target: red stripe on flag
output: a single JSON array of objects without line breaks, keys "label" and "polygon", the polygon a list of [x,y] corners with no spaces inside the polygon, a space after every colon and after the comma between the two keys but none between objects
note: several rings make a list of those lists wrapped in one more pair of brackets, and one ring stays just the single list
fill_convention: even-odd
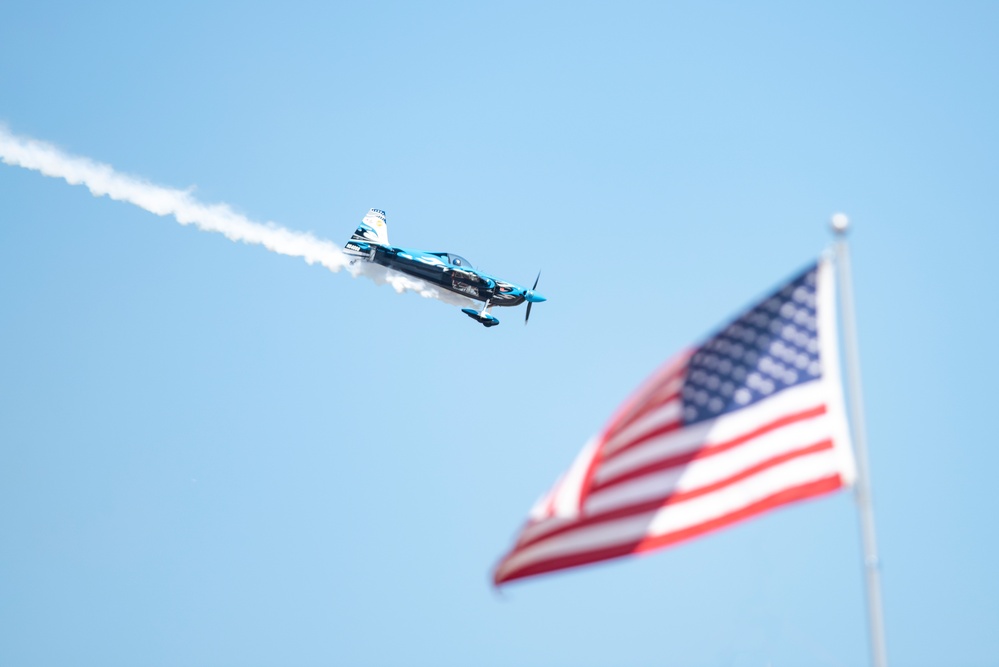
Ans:
[{"label": "red stripe on flag", "polygon": [[614,426],[612,430],[605,433],[605,442],[608,442],[616,436],[643,418],[661,408],[675,399],[680,399],[680,391],[677,389],[662,397],[654,400],[650,400],[646,405],[643,405],[639,411],[629,417],[621,423]]},{"label": "red stripe on flag", "polygon": [[656,392],[669,383],[683,376],[686,372],[688,359],[695,353],[696,349],[687,349],[665,363],[632,394],[611,418],[601,435],[601,442],[607,442],[612,434],[619,431],[648,412],[651,408],[645,404]]},{"label": "red stripe on flag", "polygon": [[643,552],[656,549],[704,534],[729,525],[783,505],[817,496],[837,490],[844,485],[839,473],[795,487],[788,488],[768,498],[737,511],[680,531],[643,540],[635,552]]},{"label": "red stripe on flag", "polygon": [[517,554],[517,549],[502,560],[494,574],[494,581],[496,585],[539,574],[590,564],[623,556],[642,553],[678,543],[731,525],[786,504],[830,493],[842,487],[843,483],[839,473],[824,478],[786,489],[738,510],[688,528],[663,535],[558,557],[534,563],[501,577],[498,573],[504,562]]},{"label": "red stripe on flag", "polygon": [[[693,348],[683,351],[668,361],[629,398],[613,416],[602,433],[589,465],[582,479],[578,501],[580,509],[589,491],[596,468],[601,460],[603,448],[613,436],[624,428],[652,410],[652,407],[646,403],[667,385],[679,379],[685,374],[689,360],[695,351]],[[671,396],[676,392],[670,392]]]},{"label": "red stripe on flag", "polygon": [[679,418],[674,421],[662,425],[650,431],[643,433],[622,445],[620,445],[612,452],[602,455],[601,461],[609,460],[648,441],[678,430],[684,426],[682,418]]},{"label": "red stripe on flag", "polygon": [[[825,404],[781,417],[761,426],[754,430],[729,440],[710,445],[706,445],[697,450],[658,461],[601,482],[593,482],[590,493],[651,473],[687,464],[695,460],[724,453],[749,441],[788,425],[825,415],[827,411]],[[616,457],[616,453],[606,459],[610,460]]]},{"label": "red stripe on flag", "polygon": [[711,484],[675,493],[670,489],[665,489],[663,495],[637,503],[598,514],[585,516],[528,540],[518,542],[514,553],[530,546],[576,530],[645,513],[652,513],[668,507],[712,493],[786,462],[833,448],[832,440],[827,439],[811,445],[777,455]]}]

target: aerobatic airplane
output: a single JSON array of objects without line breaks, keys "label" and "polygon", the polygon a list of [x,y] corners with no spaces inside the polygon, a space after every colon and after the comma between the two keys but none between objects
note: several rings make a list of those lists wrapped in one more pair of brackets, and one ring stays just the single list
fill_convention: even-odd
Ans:
[{"label": "aerobatic airplane", "polygon": [[485,302],[481,310],[463,307],[462,312],[487,327],[498,325],[500,321],[488,312],[491,306],[516,306],[524,302],[528,303],[525,318],[525,325],[529,318],[532,305],[547,300],[535,291],[540,273],[531,289],[497,279],[473,268],[467,260],[457,255],[445,252],[434,252],[406,249],[389,245],[385,212],[377,209],[370,209],[345,246],[345,254],[375,263],[417,278],[463,296]]}]

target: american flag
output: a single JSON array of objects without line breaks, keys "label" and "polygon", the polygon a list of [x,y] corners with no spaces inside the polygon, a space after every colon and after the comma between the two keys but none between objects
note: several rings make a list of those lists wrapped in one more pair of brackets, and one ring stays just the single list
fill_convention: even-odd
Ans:
[{"label": "american flag", "polygon": [[854,462],[848,437],[839,373],[833,268],[827,259],[816,262],[693,349],[682,352],[656,372],[616,413],[604,430],[588,442],[571,467],[533,509],[513,548],[499,563],[493,577],[497,585],[517,579],[657,549],[721,528],[785,504],[831,492],[853,482]]}]

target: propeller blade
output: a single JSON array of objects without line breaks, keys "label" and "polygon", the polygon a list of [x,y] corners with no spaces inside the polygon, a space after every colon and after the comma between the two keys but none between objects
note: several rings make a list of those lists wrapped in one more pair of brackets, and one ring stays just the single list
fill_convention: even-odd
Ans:
[{"label": "propeller blade", "polygon": [[[529,300],[528,303],[525,316],[525,325],[528,323],[533,302]],[[530,292],[533,292],[536,288],[540,279],[540,269],[535,280]]]}]

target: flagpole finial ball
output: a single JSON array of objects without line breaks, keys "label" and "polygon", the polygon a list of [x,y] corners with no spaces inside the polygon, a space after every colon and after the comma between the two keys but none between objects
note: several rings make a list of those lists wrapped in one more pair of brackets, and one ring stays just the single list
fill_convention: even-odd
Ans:
[{"label": "flagpole finial ball", "polygon": [[846,233],[849,227],[849,218],[843,213],[836,213],[830,218],[830,223],[835,233],[839,235],[842,235]]}]

